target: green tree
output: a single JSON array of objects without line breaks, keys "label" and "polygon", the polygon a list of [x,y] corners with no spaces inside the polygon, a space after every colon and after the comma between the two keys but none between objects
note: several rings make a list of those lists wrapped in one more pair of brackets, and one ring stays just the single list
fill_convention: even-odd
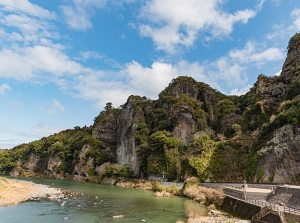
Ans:
[{"label": "green tree", "polygon": [[113,109],[112,103],[111,102],[107,102],[105,108],[104,106],[105,111],[109,111],[109,110]]},{"label": "green tree", "polygon": [[201,154],[199,157],[193,156],[189,158],[189,165],[195,169],[198,175],[202,181],[206,181],[210,176],[208,169],[210,165],[211,159],[213,155],[216,148],[217,144],[215,141],[211,140],[209,136],[205,134],[201,136],[190,144],[189,147],[195,147],[201,150]]},{"label": "green tree", "polygon": [[168,179],[171,180],[178,178],[181,170],[181,166],[180,165],[181,161],[179,151],[180,142],[176,137],[172,137],[171,133],[165,131],[158,131],[154,133],[150,136],[150,149],[151,151],[149,157],[146,159],[148,160],[147,167],[148,172],[156,174],[163,174],[163,173],[167,174]]}]

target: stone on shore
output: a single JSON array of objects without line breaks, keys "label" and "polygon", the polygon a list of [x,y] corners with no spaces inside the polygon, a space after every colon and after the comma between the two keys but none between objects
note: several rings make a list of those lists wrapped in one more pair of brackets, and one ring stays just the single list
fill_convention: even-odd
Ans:
[{"label": "stone on shore", "polygon": [[112,217],[114,218],[124,218],[124,215],[116,215],[114,216]]}]

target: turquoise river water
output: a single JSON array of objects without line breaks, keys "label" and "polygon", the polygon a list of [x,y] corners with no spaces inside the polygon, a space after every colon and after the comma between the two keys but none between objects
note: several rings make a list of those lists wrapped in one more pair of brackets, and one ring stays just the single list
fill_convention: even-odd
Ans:
[{"label": "turquoise river water", "polygon": [[[79,193],[74,197],[67,199],[65,205],[62,207],[63,200],[47,201],[48,200],[21,203],[15,206],[3,207],[0,208],[0,223],[107,223],[131,223],[138,222],[161,223],[174,223],[178,220],[186,220],[186,213],[191,210],[199,212],[205,215],[207,211],[206,207],[199,204],[193,201],[179,197],[173,197],[163,198],[153,196],[153,193],[139,190],[87,183],[82,183],[74,181],[45,179],[26,179],[36,183],[40,183],[73,191]],[[116,215],[123,215],[123,218],[112,218]]]}]

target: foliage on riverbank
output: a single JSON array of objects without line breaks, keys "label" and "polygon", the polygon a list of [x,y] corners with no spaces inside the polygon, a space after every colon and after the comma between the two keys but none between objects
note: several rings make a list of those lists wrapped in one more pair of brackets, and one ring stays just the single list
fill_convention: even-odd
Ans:
[{"label": "foliage on riverbank", "polygon": [[194,200],[200,203],[214,208],[220,206],[222,203],[224,198],[224,194],[222,189],[220,188],[214,189],[201,186],[201,185],[198,178],[193,177],[186,179],[186,180],[182,189],[182,195],[186,197]]},{"label": "foliage on riverbank", "polygon": [[224,194],[222,189],[215,189],[203,187],[200,182],[199,178],[193,177],[188,179],[184,182],[184,186],[181,188],[175,184],[166,186],[159,182],[155,181],[137,180],[139,179],[133,180],[123,180],[114,184],[118,187],[134,188],[144,190],[151,191],[155,192],[155,196],[162,197],[177,196],[181,196],[186,197],[204,205],[209,206],[214,209],[222,204],[224,198]]}]

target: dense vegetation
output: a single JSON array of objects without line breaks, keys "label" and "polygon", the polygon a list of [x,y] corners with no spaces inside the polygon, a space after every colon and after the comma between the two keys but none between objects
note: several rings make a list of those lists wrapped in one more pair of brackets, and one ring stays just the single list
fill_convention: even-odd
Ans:
[{"label": "dense vegetation", "polygon": [[[213,89],[205,83],[198,82],[189,77],[182,76],[173,80],[166,89],[161,92],[158,100],[153,101],[141,96],[130,96],[125,104],[115,109],[111,103],[107,103],[104,109],[94,120],[94,125],[90,127],[76,127],[72,130],[66,130],[30,143],[20,145],[10,150],[0,150],[0,173],[7,173],[16,169],[23,174],[30,172],[35,172],[43,174],[48,170],[47,163],[51,157],[59,160],[59,165],[52,168],[55,172],[64,176],[76,174],[75,167],[79,162],[85,162],[88,167],[86,175],[90,177],[147,177],[151,175],[159,175],[171,180],[181,181],[190,176],[197,176],[203,181],[241,181],[245,179],[252,180],[259,175],[257,164],[259,158],[257,152],[272,136],[275,130],[287,124],[298,126],[300,121],[300,75],[300,65],[293,65],[286,74],[276,77],[268,77],[264,75],[259,75],[258,80],[246,95],[238,96],[227,96]],[[139,118],[134,124],[134,138],[139,164],[139,176],[134,176],[128,166],[116,165],[117,133],[117,123],[121,113],[126,110],[128,103],[132,104],[132,110],[130,114]],[[296,34],[290,41],[288,52],[299,46],[300,35]],[[35,158],[36,164],[33,170],[30,164]],[[98,170],[104,164],[104,170]],[[84,154],[82,148],[86,148]]]}]

